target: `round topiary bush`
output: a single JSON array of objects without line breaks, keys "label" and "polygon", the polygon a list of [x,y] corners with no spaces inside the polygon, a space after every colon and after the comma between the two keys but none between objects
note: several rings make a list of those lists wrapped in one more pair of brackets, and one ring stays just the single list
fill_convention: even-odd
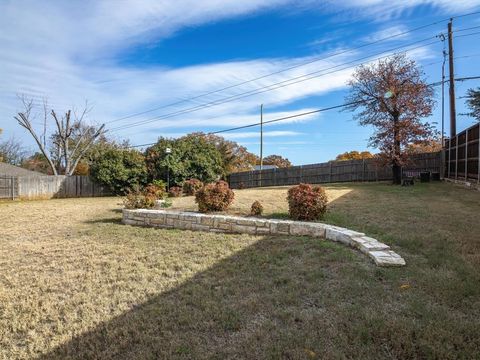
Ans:
[{"label": "round topiary bush", "polygon": [[230,206],[234,199],[234,192],[230,189],[228,184],[224,181],[217,181],[217,182],[208,184],[203,187],[196,193],[195,197],[195,201],[198,205],[200,212],[219,211],[224,211]]},{"label": "round topiary bush", "polygon": [[197,179],[193,178],[188,180],[184,181],[183,186],[183,191],[184,195],[189,196],[195,195],[197,191],[201,189],[204,185],[202,181],[201,181]]},{"label": "round topiary bush", "polygon": [[309,221],[322,219],[327,209],[327,196],[323,188],[319,186],[313,186],[309,184],[300,184],[289,189],[287,198],[289,206],[289,217],[295,220],[305,220]]},{"label": "round topiary bush", "polygon": [[262,215],[264,209],[263,208],[262,204],[258,201],[254,201],[251,206],[250,214],[253,216],[258,216]]},{"label": "round topiary bush", "polygon": [[170,188],[168,193],[169,195],[169,197],[178,197],[182,196],[182,188],[177,186],[174,186]]}]

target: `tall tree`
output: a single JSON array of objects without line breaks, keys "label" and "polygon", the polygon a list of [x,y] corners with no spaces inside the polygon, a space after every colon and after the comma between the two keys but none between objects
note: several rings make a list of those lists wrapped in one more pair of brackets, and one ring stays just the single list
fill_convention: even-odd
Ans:
[{"label": "tall tree", "polygon": [[468,115],[473,117],[477,119],[477,121],[480,121],[480,88],[476,88],[478,89],[469,89],[467,92],[467,98],[466,103],[469,108],[470,108],[471,112],[466,115]]},{"label": "tall tree", "polygon": [[[146,163],[150,179],[160,179],[167,180],[167,174],[169,174],[170,185],[181,185],[184,181],[192,178],[196,178],[204,182],[210,182],[216,180],[223,175],[224,172],[221,154],[215,146],[207,141],[204,137],[197,134],[190,134],[177,139],[159,138],[156,144],[150,147],[146,151]],[[166,152],[167,147],[171,149],[171,153]]]},{"label": "tall tree", "polygon": [[205,134],[200,132],[191,134],[204,137],[207,142],[214,145],[221,154],[224,171],[223,175],[227,175],[234,172],[252,170],[259,159],[255,154],[248,152],[247,148],[238,144],[238,143],[213,134]]},{"label": "tall tree", "polygon": [[435,131],[432,125],[420,120],[425,117],[431,115],[434,104],[432,87],[426,83],[424,74],[414,61],[409,59],[403,54],[397,54],[373,64],[358,67],[349,83],[350,92],[345,101],[350,104],[347,109],[351,111],[361,110],[354,115],[361,125],[374,127],[375,131],[370,138],[369,145],[382,151],[380,155],[384,162],[392,165],[393,181],[396,185],[401,183],[401,167],[408,159],[408,153],[404,150],[410,144],[430,140],[434,135]]},{"label": "tall tree", "polygon": [[273,154],[268,156],[263,159],[263,164],[266,165],[274,165],[278,167],[279,168],[284,168],[291,167],[292,165],[288,158],[283,158],[282,156]]},{"label": "tall tree", "polygon": [[18,123],[30,133],[51,168],[54,175],[62,174],[69,175],[73,174],[78,164],[88,150],[92,145],[104,132],[104,124],[97,128],[86,124],[85,120],[87,115],[90,110],[87,103],[79,114],[75,111],[68,110],[63,116],[59,116],[53,109],[49,110],[48,104],[44,101],[43,112],[43,117],[46,121],[49,115],[54,120],[56,127],[56,131],[51,137],[50,149],[47,149],[45,135],[39,136],[32,126],[32,119],[38,116],[35,112],[33,100],[22,95],[21,99],[24,109],[23,111],[18,113],[14,118]]}]

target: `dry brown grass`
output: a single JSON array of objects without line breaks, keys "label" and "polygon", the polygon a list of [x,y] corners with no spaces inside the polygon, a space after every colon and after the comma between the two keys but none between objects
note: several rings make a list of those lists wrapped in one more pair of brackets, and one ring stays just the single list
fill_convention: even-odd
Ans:
[{"label": "dry brown grass", "polygon": [[[0,246],[0,359],[134,359],[180,358],[184,359],[265,358],[360,358],[367,359],[390,358],[476,358],[480,345],[480,257],[479,223],[480,194],[445,184],[429,184],[406,188],[375,184],[328,186],[330,197],[339,194],[331,204],[326,221],[367,232],[390,244],[407,259],[407,267],[399,269],[376,268],[362,255],[336,244],[306,238],[211,234],[124,226],[120,222],[120,200],[115,198],[71,199],[0,204],[0,216],[4,225]],[[270,213],[280,216],[286,212],[284,189],[239,190],[235,210],[242,213],[258,197]]]},{"label": "dry brown grass", "polygon": [[[235,200],[228,212],[232,214],[249,215],[252,203],[257,200],[264,206],[264,216],[280,215],[284,215],[288,212],[287,193],[289,186],[283,186],[281,187],[272,187],[252,189],[235,190]],[[178,198],[172,198],[173,202],[172,209],[179,209],[192,210],[196,211],[198,207],[194,200],[193,196]],[[352,191],[350,187],[329,186],[325,186],[329,202],[332,202]]]}]

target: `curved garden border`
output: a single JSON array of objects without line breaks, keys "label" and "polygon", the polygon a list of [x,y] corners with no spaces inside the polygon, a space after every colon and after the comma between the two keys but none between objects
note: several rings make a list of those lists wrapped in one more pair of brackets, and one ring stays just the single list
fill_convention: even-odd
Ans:
[{"label": "curved garden border", "polygon": [[322,223],[296,221],[220,215],[166,210],[124,209],[122,222],[128,225],[145,226],[163,228],[172,228],[198,231],[253,234],[254,235],[288,235],[317,237],[339,242],[359,250],[368,256],[379,266],[405,266],[405,260],[386,245],[362,233],[339,227]]}]

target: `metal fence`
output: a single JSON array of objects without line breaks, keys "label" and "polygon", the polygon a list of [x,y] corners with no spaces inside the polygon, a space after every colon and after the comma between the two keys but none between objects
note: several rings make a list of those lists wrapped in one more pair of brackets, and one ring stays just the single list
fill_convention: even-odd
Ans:
[{"label": "metal fence", "polygon": [[[380,166],[376,160],[372,159],[364,160],[336,161],[315,164],[257,171],[253,171],[234,173],[229,175],[228,180],[231,188],[244,188],[274,186],[291,185],[295,185],[301,183],[311,183],[315,184],[324,183],[342,182],[365,181],[375,181],[392,180],[392,171],[390,166]],[[418,154],[412,156],[410,163],[402,171],[407,171],[411,174],[417,174],[422,171],[426,171],[441,174],[441,152]]]},{"label": "metal fence", "polygon": [[476,124],[465,130],[459,133],[453,139],[446,139],[445,144],[445,177],[450,179],[466,181],[475,181],[480,182],[480,124]]},{"label": "metal fence", "polygon": [[18,184],[15,177],[10,176],[6,176],[0,175],[0,199],[15,199],[15,198],[18,194]]}]

